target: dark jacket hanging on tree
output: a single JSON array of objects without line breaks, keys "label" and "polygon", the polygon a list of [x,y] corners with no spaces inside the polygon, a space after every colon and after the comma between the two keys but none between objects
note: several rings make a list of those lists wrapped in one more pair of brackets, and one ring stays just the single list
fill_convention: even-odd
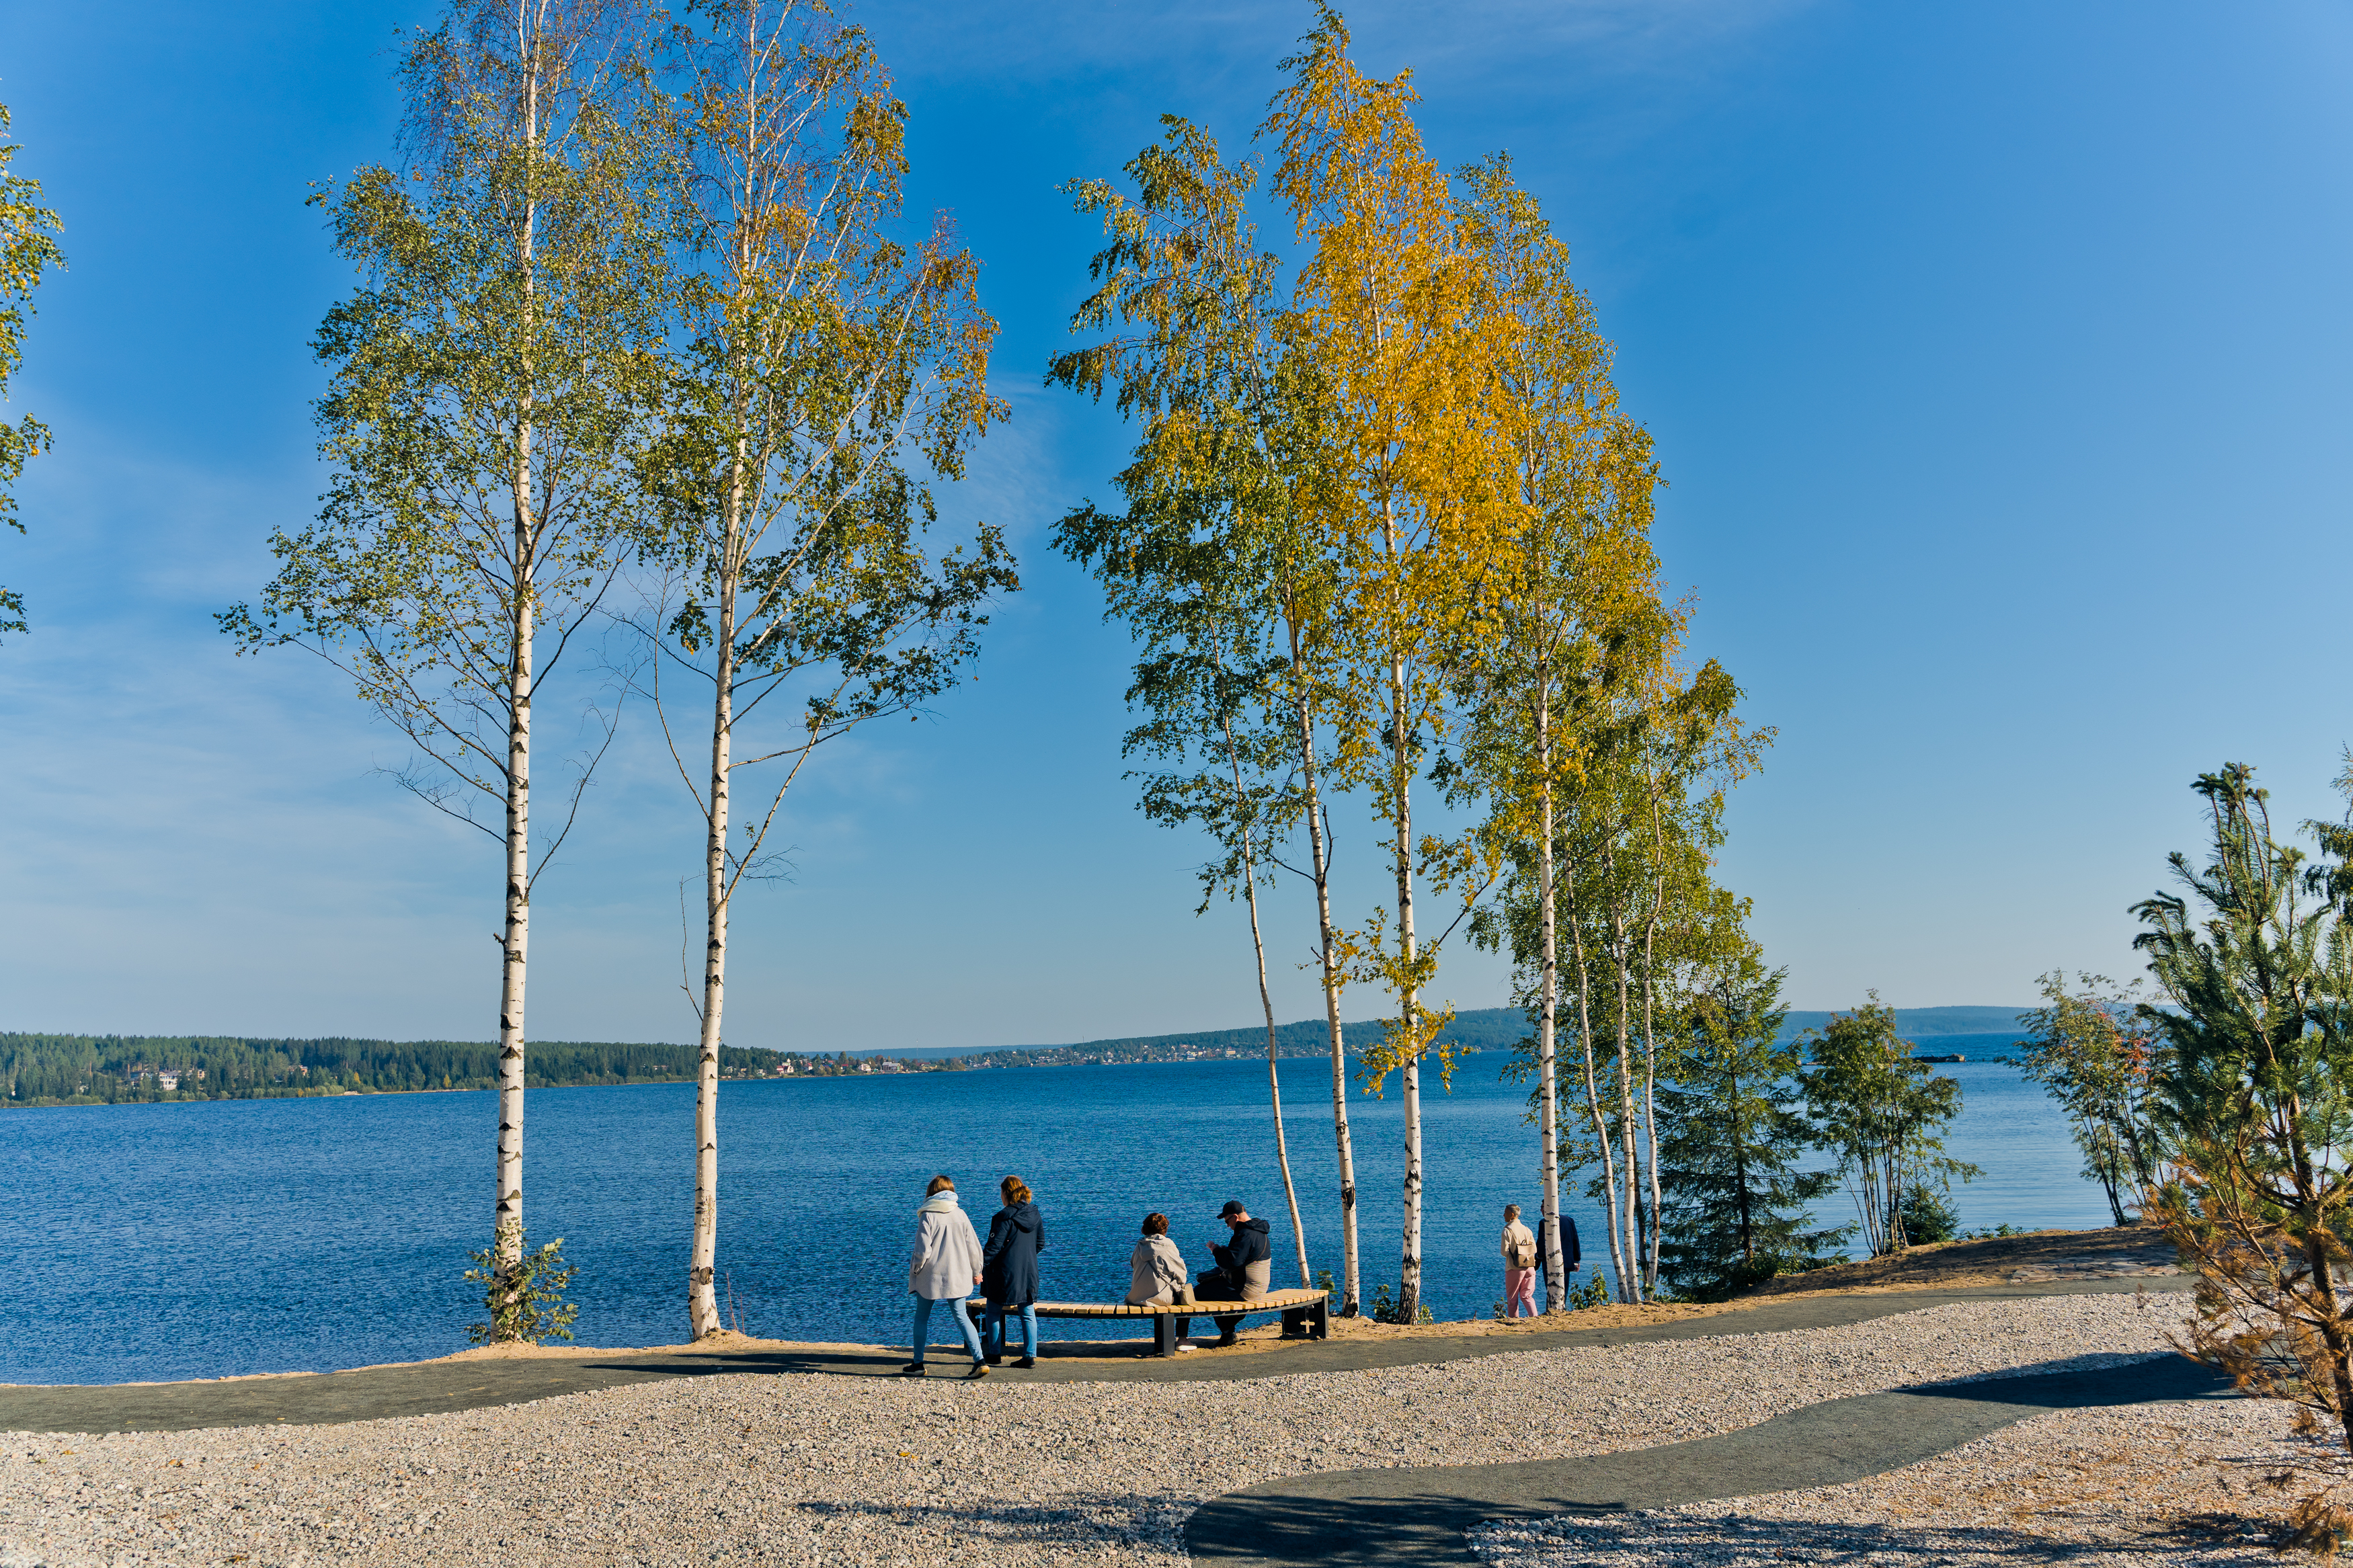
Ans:
[{"label": "dark jacket hanging on tree", "polygon": [[1038,1255],[1046,1243],[1042,1216],[1034,1203],[1027,1201],[1000,1209],[992,1218],[988,1238],[984,1247],[983,1294],[991,1306],[1021,1306],[1036,1302],[1039,1292]]}]

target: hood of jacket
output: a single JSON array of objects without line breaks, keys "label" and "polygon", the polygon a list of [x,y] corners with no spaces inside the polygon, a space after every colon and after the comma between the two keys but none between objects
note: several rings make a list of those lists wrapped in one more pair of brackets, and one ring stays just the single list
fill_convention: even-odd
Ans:
[{"label": "hood of jacket", "polygon": [[928,1196],[916,1212],[920,1215],[929,1213],[939,1213],[957,1210],[960,1206],[956,1194],[951,1189]]},{"label": "hood of jacket", "polygon": [[1017,1205],[1009,1205],[1000,1211],[1001,1217],[1007,1218],[1014,1227],[1024,1232],[1036,1229],[1040,1216],[1035,1204],[1026,1201]]},{"label": "hood of jacket", "polygon": [[1237,1241],[1243,1232],[1254,1232],[1262,1237],[1269,1233],[1269,1223],[1265,1218],[1252,1217],[1243,1222],[1240,1226],[1234,1227]]}]

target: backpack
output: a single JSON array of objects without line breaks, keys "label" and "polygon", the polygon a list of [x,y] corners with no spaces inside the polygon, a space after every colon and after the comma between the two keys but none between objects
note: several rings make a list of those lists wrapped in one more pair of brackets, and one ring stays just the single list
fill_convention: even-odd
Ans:
[{"label": "backpack", "polygon": [[1532,1269],[1536,1264],[1536,1251],[1533,1239],[1514,1242],[1508,1260],[1512,1267],[1521,1269]]}]

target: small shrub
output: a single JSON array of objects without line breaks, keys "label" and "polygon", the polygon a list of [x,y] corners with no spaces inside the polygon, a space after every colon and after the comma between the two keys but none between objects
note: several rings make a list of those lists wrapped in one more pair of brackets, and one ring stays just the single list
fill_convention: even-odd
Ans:
[{"label": "small shrub", "polygon": [[1924,1246],[1950,1241],[1961,1235],[1958,1216],[1945,1192],[1924,1186],[1915,1186],[1906,1192],[1894,1217],[1901,1223],[1889,1225],[1890,1233],[1901,1237],[1901,1246]]},{"label": "small shrub", "polygon": [[1419,1304],[1416,1314],[1409,1320],[1403,1315],[1399,1302],[1392,1297],[1390,1286],[1386,1283],[1377,1284],[1369,1312],[1376,1321],[1387,1323],[1404,1323],[1409,1321],[1427,1323],[1434,1321],[1434,1315],[1428,1304]]},{"label": "small shrub", "polygon": [[1593,1270],[1588,1282],[1567,1292],[1566,1310],[1576,1310],[1607,1304],[1609,1300],[1609,1293],[1602,1273],[1598,1268]]},{"label": "small shrub", "polygon": [[485,1286],[484,1304],[489,1321],[468,1325],[470,1342],[478,1345],[503,1342],[540,1343],[550,1338],[570,1341],[577,1308],[563,1298],[577,1269],[561,1258],[561,1237],[534,1251],[527,1248],[523,1233],[517,1227],[511,1232],[519,1255],[514,1263],[500,1264],[498,1247],[469,1255],[475,1267],[465,1273],[466,1280]]}]

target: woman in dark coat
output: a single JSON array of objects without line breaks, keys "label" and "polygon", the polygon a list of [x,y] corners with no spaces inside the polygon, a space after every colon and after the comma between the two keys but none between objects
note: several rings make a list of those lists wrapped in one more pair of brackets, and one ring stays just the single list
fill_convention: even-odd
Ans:
[{"label": "woman in dark coat", "polygon": [[1006,1316],[1008,1310],[1018,1310],[1024,1330],[1025,1355],[1015,1364],[1026,1368],[1035,1366],[1038,1341],[1035,1304],[1039,1296],[1038,1255],[1045,1244],[1045,1228],[1030,1190],[1019,1177],[1008,1175],[999,1184],[1004,1205],[993,1217],[983,1254],[983,1291],[987,1304],[984,1341],[987,1364],[1000,1364],[1006,1349]]}]

